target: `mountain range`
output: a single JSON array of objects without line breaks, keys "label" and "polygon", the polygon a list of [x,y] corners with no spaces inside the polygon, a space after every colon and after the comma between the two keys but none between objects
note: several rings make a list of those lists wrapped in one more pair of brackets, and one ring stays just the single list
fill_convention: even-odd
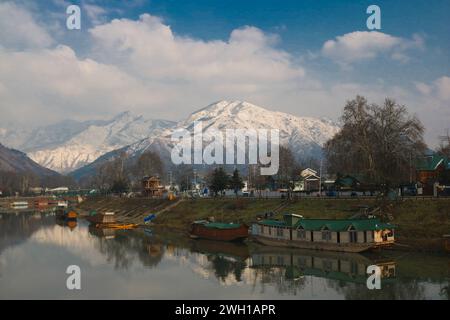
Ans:
[{"label": "mountain range", "polygon": [[0,144],[0,171],[6,172],[21,173],[32,173],[40,177],[51,176],[56,176],[59,174],[47,168],[41,166],[32,160],[24,153],[20,151],[14,149],[8,148]]},{"label": "mountain range", "polygon": [[90,163],[107,152],[118,149],[152,135],[174,124],[173,122],[164,120],[151,120],[145,119],[141,116],[137,116],[128,111],[122,113],[107,121],[91,121],[79,122],[72,120],[66,120],[52,125],[31,130],[21,129],[6,129],[0,130],[0,140],[9,146],[26,152],[30,158],[43,166],[61,173],[67,173]]},{"label": "mountain range", "polygon": [[123,152],[131,158],[135,158],[144,152],[150,150],[158,152],[165,161],[169,161],[172,145],[171,136],[173,131],[182,128],[192,131],[194,121],[202,121],[203,130],[211,128],[220,130],[231,129],[279,129],[280,135],[280,144],[289,146],[298,158],[320,157],[323,144],[339,130],[339,126],[330,120],[307,117],[300,117],[281,112],[271,111],[245,101],[226,101],[222,100],[211,104],[191,114],[185,119],[178,122],[159,120],[145,119],[141,116],[134,115],[130,112],[124,112],[109,120],[79,122],[71,120],[61,122],[53,125],[32,130],[28,132],[0,129],[0,141],[25,152],[34,160],[41,165],[56,171],[64,173],[70,172],[77,177],[88,174],[96,167]]}]

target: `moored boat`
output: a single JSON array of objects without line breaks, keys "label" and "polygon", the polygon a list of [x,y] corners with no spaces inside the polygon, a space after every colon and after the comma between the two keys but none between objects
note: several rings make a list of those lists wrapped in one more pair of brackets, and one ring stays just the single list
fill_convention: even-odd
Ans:
[{"label": "moored boat", "polygon": [[105,224],[116,223],[115,214],[114,212],[107,212],[99,213],[95,211],[92,211],[85,219],[94,224]]},{"label": "moored boat", "polygon": [[11,203],[11,208],[14,209],[27,209],[29,205],[28,201],[15,201]]},{"label": "moored boat", "polygon": [[67,208],[69,206],[69,202],[64,200],[58,200],[58,202],[56,204],[57,207],[60,208]]},{"label": "moored boat", "polygon": [[196,239],[204,239],[224,241],[241,241],[248,237],[248,226],[244,224],[238,223],[232,223],[210,222],[203,220],[199,221],[196,221],[191,224],[190,237]]},{"label": "moored boat", "polygon": [[138,224],[130,223],[109,223],[103,224],[105,223],[98,223],[100,224],[95,224],[95,227],[101,229],[119,229],[126,230],[133,229],[138,227]]},{"label": "moored boat", "polygon": [[348,252],[362,252],[370,249],[391,246],[394,242],[394,232],[395,226],[391,224],[382,222],[378,219],[306,219],[299,215],[291,214],[285,214],[282,220],[262,220],[252,225],[251,234],[252,239],[265,245],[321,250]]},{"label": "moored boat", "polygon": [[56,209],[56,217],[60,219],[69,220],[76,220],[78,217],[78,213],[73,210]]},{"label": "moored boat", "polygon": [[446,234],[448,235],[443,235],[443,243],[444,249],[446,252],[450,252],[450,234]]}]

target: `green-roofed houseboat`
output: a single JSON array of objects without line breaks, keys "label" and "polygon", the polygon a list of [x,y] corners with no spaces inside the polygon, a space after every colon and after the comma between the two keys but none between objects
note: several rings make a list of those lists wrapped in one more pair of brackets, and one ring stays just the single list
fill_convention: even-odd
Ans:
[{"label": "green-roofed houseboat", "polygon": [[224,241],[238,241],[243,240],[248,237],[248,226],[244,224],[238,223],[209,222],[205,220],[197,221],[191,224],[190,236],[193,238],[206,239]]},{"label": "green-roofed houseboat", "polygon": [[394,242],[394,232],[395,226],[391,224],[382,222],[378,219],[306,219],[299,215],[293,214],[285,214],[282,220],[262,220],[252,225],[251,232],[251,237],[255,240],[263,244],[273,246],[294,247],[298,248],[350,252],[360,252],[375,248],[392,245]]}]

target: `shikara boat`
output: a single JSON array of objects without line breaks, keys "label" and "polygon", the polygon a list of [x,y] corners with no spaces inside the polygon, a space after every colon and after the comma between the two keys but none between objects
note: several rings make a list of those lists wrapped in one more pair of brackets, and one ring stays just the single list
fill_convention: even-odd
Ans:
[{"label": "shikara boat", "polygon": [[191,238],[198,239],[205,239],[223,241],[242,241],[248,237],[248,226],[244,224],[238,223],[232,223],[210,222],[203,220],[199,221],[196,221],[191,224],[190,234]]},{"label": "shikara boat", "polygon": [[120,229],[125,230],[137,228],[138,226],[137,224],[129,223],[108,223],[104,224],[102,223],[100,224],[95,224],[96,229],[97,228],[104,229]]},{"label": "shikara boat", "polygon": [[133,229],[138,227],[138,225],[133,223],[121,223],[116,221],[115,214],[114,212],[110,212],[98,213],[94,211],[86,218],[91,224],[93,227],[101,229]]}]

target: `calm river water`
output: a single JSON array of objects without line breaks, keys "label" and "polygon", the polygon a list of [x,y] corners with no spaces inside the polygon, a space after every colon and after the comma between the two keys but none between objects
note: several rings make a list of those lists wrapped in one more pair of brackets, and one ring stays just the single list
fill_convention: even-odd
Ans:
[{"label": "calm river water", "polygon": [[[57,221],[53,213],[0,213],[0,299],[326,299],[449,299],[450,260],[448,256],[425,255],[412,253],[386,252],[375,255],[344,254],[265,247],[253,244],[241,245],[188,239],[179,235],[139,229],[131,231],[104,231],[92,228],[83,220],[68,225]],[[383,272],[380,290],[368,290],[366,284],[366,267],[372,264],[380,265]],[[78,265],[81,270],[81,290],[68,290],[66,286],[66,270],[69,265]]]}]

